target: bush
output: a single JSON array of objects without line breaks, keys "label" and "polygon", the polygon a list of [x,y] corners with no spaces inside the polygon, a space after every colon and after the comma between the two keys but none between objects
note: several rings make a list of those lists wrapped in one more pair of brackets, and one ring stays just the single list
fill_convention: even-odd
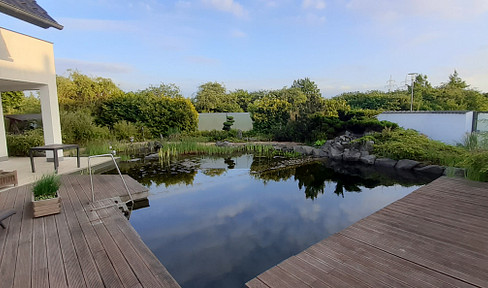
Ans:
[{"label": "bush", "polygon": [[122,120],[134,123],[139,123],[148,129],[153,138],[157,138],[171,134],[171,130],[177,129],[178,131],[185,132],[195,131],[198,123],[198,114],[190,100],[183,98],[172,98],[164,96],[155,96],[150,93],[140,92],[138,93],[129,93],[105,101],[101,106],[96,120],[98,124],[108,126],[113,128],[114,124]]},{"label": "bush", "polygon": [[67,112],[60,112],[63,143],[69,143],[84,144],[90,141],[101,139],[110,139],[110,130],[106,127],[102,127],[98,126],[94,123],[93,118],[90,114],[88,110],[77,110],[79,111]]},{"label": "bush", "polygon": [[488,151],[480,151],[478,152],[474,152],[469,154],[461,164],[466,168],[466,178],[476,181],[481,181],[488,182]]},{"label": "bush", "polygon": [[137,140],[141,139],[141,132],[140,134],[141,129],[135,124],[124,120],[123,120],[116,122],[113,126],[113,130],[112,130],[114,137],[118,140],[128,140],[132,139]]},{"label": "bush", "polygon": [[367,140],[373,140],[375,143],[373,153],[379,157],[386,157],[397,160],[404,159],[410,159],[435,164],[441,165],[460,166],[462,161],[467,154],[465,150],[461,148],[448,145],[441,142],[432,140],[425,136],[420,134],[416,131],[411,129],[405,130],[400,128],[394,129],[386,128],[380,133],[375,133],[366,137]]},{"label": "bush", "polygon": [[42,129],[31,130],[27,131],[23,134],[7,134],[7,144],[9,156],[29,156],[29,150],[31,147],[42,146],[44,143],[43,133]]}]

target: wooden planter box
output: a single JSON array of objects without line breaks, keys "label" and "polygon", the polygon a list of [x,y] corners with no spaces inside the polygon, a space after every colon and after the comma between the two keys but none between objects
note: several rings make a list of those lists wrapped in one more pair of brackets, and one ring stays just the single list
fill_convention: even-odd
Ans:
[{"label": "wooden planter box", "polygon": [[32,192],[33,213],[33,217],[35,218],[60,213],[61,209],[61,200],[58,193],[56,198],[48,199],[44,200],[34,201],[34,196]]}]

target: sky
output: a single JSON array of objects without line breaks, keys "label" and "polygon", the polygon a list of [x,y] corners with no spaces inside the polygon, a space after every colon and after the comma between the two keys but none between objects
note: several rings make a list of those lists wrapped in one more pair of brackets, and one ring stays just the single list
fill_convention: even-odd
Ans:
[{"label": "sky", "polygon": [[250,0],[138,1],[116,0],[36,0],[64,29],[60,31],[54,28],[44,29],[0,13],[0,27],[53,42],[57,75],[68,76],[67,70],[72,69],[93,77],[111,78],[123,91],[134,91],[161,84],[177,84],[185,97],[194,97],[200,85],[210,81],[222,83],[230,91],[241,89],[252,91],[290,87],[294,80],[308,77],[318,85],[324,97],[332,97],[344,92],[376,90],[388,90],[390,78],[393,88],[404,88],[408,73],[420,73],[428,76],[428,80],[435,86],[446,82],[455,69],[471,88],[488,93],[488,0]]}]

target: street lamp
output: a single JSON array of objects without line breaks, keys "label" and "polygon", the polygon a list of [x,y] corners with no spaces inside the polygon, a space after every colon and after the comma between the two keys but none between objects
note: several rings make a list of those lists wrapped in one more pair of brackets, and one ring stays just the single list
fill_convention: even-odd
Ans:
[{"label": "street lamp", "polygon": [[416,76],[420,75],[418,73],[408,73],[408,77],[409,75],[411,78],[411,105],[410,110],[412,113],[413,109],[413,105],[414,91],[414,84],[416,79]]}]

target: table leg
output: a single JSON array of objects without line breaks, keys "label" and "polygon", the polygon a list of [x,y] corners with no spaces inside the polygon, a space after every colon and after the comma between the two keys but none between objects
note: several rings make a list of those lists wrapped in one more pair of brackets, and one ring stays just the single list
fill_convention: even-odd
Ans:
[{"label": "table leg", "polygon": [[30,158],[31,166],[32,173],[35,173],[35,169],[33,155],[33,151],[31,150],[30,149],[29,154]]},{"label": "table leg", "polygon": [[79,147],[76,148],[77,152],[77,167],[80,168],[80,160],[79,151]]},{"label": "table leg", "polygon": [[59,162],[58,158],[57,149],[55,149],[53,150],[54,154],[54,164],[55,172],[57,175],[58,171],[59,164],[58,160]]}]

